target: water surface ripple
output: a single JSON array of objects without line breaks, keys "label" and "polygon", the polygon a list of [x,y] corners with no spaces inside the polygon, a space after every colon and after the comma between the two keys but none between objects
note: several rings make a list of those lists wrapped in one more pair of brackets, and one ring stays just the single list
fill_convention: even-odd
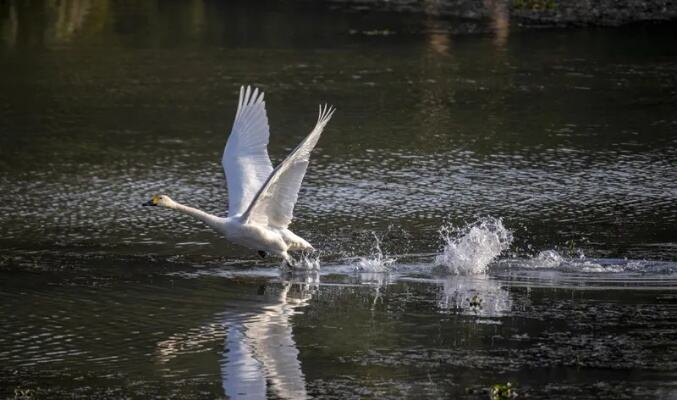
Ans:
[{"label": "water surface ripple", "polygon": [[[360,12],[359,6],[332,3],[328,9],[305,2],[265,2],[254,10],[244,2],[193,1],[185,3],[138,1],[81,0],[40,2],[0,1],[0,318],[0,398],[365,398],[488,398],[491,384],[512,382],[521,398],[676,398],[677,366],[677,62],[675,24],[607,29],[525,30],[513,24],[501,2],[484,2],[492,10],[486,21]],[[321,267],[305,273],[281,271],[277,262],[231,244],[188,217],[139,205],[157,193],[219,215],[226,214],[227,196],[220,159],[233,116],[239,87],[249,82],[265,90],[271,133],[269,151],[276,164],[311,130],[318,102],[334,104],[338,110],[314,152],[295,212],[292,229],[322,251],[306,260]]]}]

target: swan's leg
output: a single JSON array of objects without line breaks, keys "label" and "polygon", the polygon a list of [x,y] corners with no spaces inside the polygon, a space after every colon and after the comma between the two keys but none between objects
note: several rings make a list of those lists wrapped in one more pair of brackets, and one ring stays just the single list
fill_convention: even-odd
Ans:
[{"label": "swan's leg", "polygon": [[297,264],[295,260],[286,252],[285,252],[281,254],[283,255],[282,256],[284,260],[284,261],[289,268],[294,268]]}]

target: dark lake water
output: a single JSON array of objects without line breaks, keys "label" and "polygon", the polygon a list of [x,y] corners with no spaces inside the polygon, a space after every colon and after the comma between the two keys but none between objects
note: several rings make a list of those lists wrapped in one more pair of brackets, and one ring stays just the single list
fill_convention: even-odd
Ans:
[{"label": "dark lake water", "polygon": [[[521,398],[677,398],[677,29],[674,24],[606,29],[523,30],[497,9],[487,21],[443,20],[423,15],[365,13],[333,2],[332,8],[304,3],[150,2],[80,1],[0,2],[0,398],[297,398],[488,398],[491,385],[512,382]],[[284,272],[277,262],[231,244],[195,221],[168,211],[139,207],[154,193],[224,216],[228,200],[220,162],[242,83],[265,89],[271,136],[269,151],[276,164],[313,128],[318,102],[328,102],[338,109],[315,150],[297,204],[292,229],[319,249],[319,271]]]}]

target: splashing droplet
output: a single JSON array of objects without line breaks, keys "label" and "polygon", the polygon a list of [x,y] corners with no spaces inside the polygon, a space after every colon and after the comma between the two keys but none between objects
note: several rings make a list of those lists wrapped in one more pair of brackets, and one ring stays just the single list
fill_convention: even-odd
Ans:
[{"label": "splashing droplet", "polygon": [[512,232],[504,227],[501,219],[486,217],[460,228],[456,228],[452,226],[443,226],[440,230],[440,235],[445,244],[442,254],[438,255],[435,261],[437,265],[443,267],[443,271],[453,274],[480,274],[485,272],[489,264],[502,252],[508,249],[513,239]]},{"label": "splashing droplet", "polygon": [[358,272],[388,272],[393,264],[397,259],[389,256],[382,251],[381,246],[381,239],[373,232],[374,242],[370,255],[366,257],[360,257],[355,266],[355,270]]},{"label": "splashing droplet", "polygon": [[298,259],[296,263],[291,269],[301,271],[315,271],[320,270],[320,253],[305,253],[304,251]]},{"label": "splashing droplet", "polygon": [[562,264],[563,260],[562,256],[558,252],[554,250],[546,250],[540,252],[534,259],[538,264],[540,266],[544,268],[554,268],[558,267]]}]

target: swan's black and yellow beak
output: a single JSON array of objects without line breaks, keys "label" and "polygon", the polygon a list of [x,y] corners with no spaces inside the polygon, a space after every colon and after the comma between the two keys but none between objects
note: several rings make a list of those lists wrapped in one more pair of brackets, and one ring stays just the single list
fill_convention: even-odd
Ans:
[{"label": "swan's black and yellow beak", "polygon": [[159,200],[158,196],[153,196],[150,200],[142,204],[142,206],[157,206],[158,204],[158,200]]}]

